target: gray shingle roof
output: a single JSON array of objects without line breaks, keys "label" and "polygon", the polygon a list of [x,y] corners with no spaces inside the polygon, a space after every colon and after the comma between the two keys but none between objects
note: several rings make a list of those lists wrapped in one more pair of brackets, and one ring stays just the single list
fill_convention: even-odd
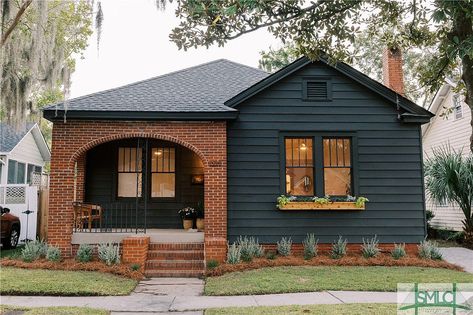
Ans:
[{"label": "gray shingle roof", "polygon": [[[67,111],[107,111],[160,112],[230,112],[235,110],[224,105],[225,101],[236,95],[269,75],[264,71],[224,59],[214,61],[149,79],[112,89],[72,99],[67,102]],[[64,102],[46,107],[45,111],[60,110],[64,110]]]},{"label": "gray shingle roof", "polygon": [[26,125],[20,126],[17,128],[11,125],[4,122],[0,122],[0,152],[10,152],[20,141],[28,132],[34,125],[33,123],[27,123]]}]

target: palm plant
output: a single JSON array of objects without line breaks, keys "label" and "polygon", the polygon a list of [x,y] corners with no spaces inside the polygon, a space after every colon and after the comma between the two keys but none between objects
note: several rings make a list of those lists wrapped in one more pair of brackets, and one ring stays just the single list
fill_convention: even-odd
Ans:
[{"label": "palm plant", "polygon": [[473,191],[473,155],[462,156],[462,153],[446,147],[441,147],[433,151],[433,156],[428,158],[425,164],[425,184],[428,192],[435,201],[439,202],[443,200],[453,203],[458,204],[466,218],[462,221],[465,234],[465,242],[469,247],[473,247],[473,220],[472,213]]}]

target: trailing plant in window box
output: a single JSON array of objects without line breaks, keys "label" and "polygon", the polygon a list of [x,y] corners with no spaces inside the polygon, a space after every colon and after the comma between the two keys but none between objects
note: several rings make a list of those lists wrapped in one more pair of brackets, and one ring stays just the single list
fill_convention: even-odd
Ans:
[{"label": "trailing plant in window box", "polygon": [[318,210],[316,209],[325,210],[354,210],[359,209],[361,210],[365,208],[365,203],[369,201],[366,197],[342,196],[327,196],[323,197],[311,196],[290,196],[282,195],[277,198],[277,208],[281,210]]}]

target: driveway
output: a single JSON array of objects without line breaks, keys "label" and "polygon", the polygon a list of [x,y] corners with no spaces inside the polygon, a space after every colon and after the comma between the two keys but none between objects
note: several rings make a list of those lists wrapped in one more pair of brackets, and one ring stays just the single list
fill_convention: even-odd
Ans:
[{"label": "driveway", "polygon": [[460,247],[452,247],[448,248],[440,248],[444,260],[446,261],[463,267],[466,272],[473,273],[473,250],[468,249]]}]

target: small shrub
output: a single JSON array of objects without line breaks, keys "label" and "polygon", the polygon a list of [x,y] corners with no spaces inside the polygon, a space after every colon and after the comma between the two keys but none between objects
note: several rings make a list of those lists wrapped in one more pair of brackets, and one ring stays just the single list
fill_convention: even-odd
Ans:
[{"label": "small shrub", "polygon": [[433,244],[431,248],[431,259],[434,260],[442,260],[443,257],[442,254],[436,244]]},{"label": "small shrub", "polygon": [[91,246],[87,244],[81,244],[78,249],[76,256],[76,260],[80,262],[88,262],[92,260],[93,250],[92,246]]},{"label": "small shrub", "polygon": [[440,260],[442,259],[442,255],[438,247],[436,242],[428,241],[429,240],[424,240],[417,246],[418,250],[418,253],[421,258],[426,259]]},{"label": "small shrub", "polygon": [[47,250],[46,259],[49,261],[55,262],[59,262],[61,259],[61,252],[59,248],[51,246],[49,246]]},{"label": "small shrub", "polygon": [[278,254],[274,251],[268,251],[266,255],[266,258],[270,260],[272,260],[276,259],[277,255]]},{"label": "small shrub", "polygon": [[98,256],[100,260],[104,262],[109,266],[111,265],[120,263],[119,246],[119,244],[116,245],[108,243],[110,244],[100,244],[98,247]]},{"label": "small shrub", "polygon": [[238,264],[241,260],[241,256],[240,247],[238,247],[234,242],[230,247],[229,245],[227,256],[227,263],[232,264]]},{"label": "small shrub", "polygon": [[292,240],[289,236],[289,238],[282,237],[281,241],[277,242],[277,249],[278,253],[282,256],[288,256],[291,254]]},{"label": "small shrub", "polygon": [[307,235],[303,242],[303,245],[304,259],[309,260],[316,256],[317,254],[317,247],[318,239],[317,241],[314,234],[307,234]]},{"label": "small shrub", "polygon": [[346,238],[344,241],[342,238],[342,236],[339,236],[339,239],[335,242],[332,245],[330,255],[332,259],[339,259],[346,255],[346,250],[347,242]]},{"label": "small shrub", "polygon": [[141,267],[140,264],[135,263],[130,265],[130,269],[134,271],[138,271],[140,268]]},{"label": "small shrub", "polygon": [[27,262],[31,262],[38,259],[42,257],[45,257],[47,253],[47,245],[44,241],[40,240],[36,240],[34,241],[26,242],[26,243],[21,252],[21,254],[23,261]]},{"label": "small shrub", "polygon": [[377,239],[376,234],[372,239],[366,240],[363,237],[363,244],[361,249],[362,251],[362,256],[365,258],[369,258],[376,257],[380,252],[379,246],[378,245],[379,241]]},{"label": "small shrub", "polygon": [[240,236],[237,241],[237,245],[240,249],[241,256],[241,260],[247,262],[251,261],[254,257],[262,257],[264,254],[264,250],[262,246],[258,243],[258,240],[253,237],[244,237]]},{"label": "small shrub", "polygon": [[219,263],[217,260],[213,259],[212,259],[208,261],[207,264],[207,268],[210,269],[214,269],[218,267]]},{"label": "small shrub", "polygon": [[394,244],[394,248],[391,253],[391,255],[395,260],[402,258],[406,256],[405,245],[406,244]]}]

